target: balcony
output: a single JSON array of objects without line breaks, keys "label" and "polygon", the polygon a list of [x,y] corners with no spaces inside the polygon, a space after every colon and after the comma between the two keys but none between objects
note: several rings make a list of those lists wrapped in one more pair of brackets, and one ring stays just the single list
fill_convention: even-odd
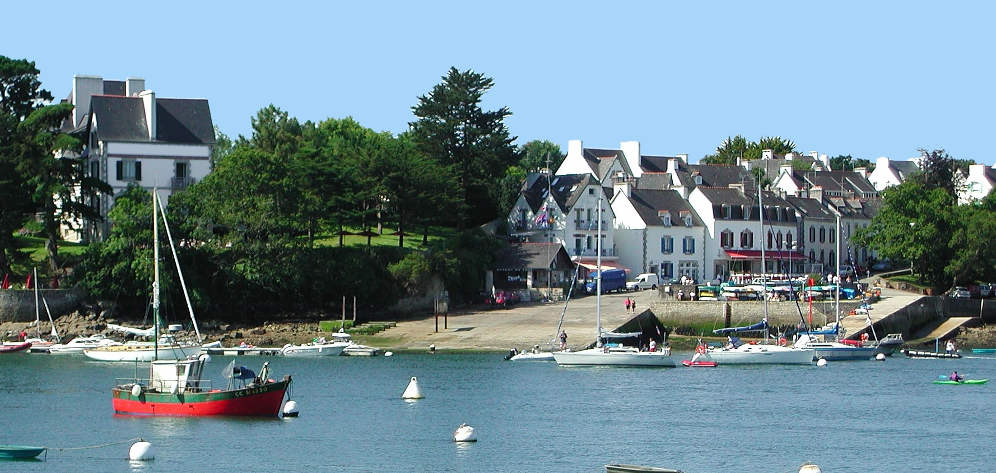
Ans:
[{"label": "balcony", "polygon": [[[598,256],[595,249],[583,249],[575,248],[574,251],[573,256],[586,257],[594,257]],[[614,248],[609,249],[601,249],[601,256],[606,257],[614,257],[618,256]]]},{"label": "balcony", "polygon": [[529,220],[518,220],[516,221],[510,222],[512,231],[518,233],[529,233],[549,230],[553,226],[549,223],[545,222],[535,223]]},{"label": "balcony", "polygon": [[[598,220],[574,220],[575,228],[580,231],[598,231]],[[601,225],[603,232],[609,228],[608,224],[606,220],[602,220]]]},{"label": "balcony", "polygon": [[171,190],[180,190],[184,189],[195,182],[193,178],[189,177],[171,177]]}]

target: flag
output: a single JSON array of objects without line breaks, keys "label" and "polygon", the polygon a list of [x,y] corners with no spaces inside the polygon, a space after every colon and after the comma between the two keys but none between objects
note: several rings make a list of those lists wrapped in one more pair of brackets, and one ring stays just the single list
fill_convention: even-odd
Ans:
[{"label": "flag", "polygon": [[0,288],[5,289],[10,289],[9,274],[7,273],[6,272],[3,278],[2,285],[0,285]]},{"label": "flag", "polygon": [[31,289],[32,277],[33,276],[29,273],[26,280],[25,287],[27,289]]}]

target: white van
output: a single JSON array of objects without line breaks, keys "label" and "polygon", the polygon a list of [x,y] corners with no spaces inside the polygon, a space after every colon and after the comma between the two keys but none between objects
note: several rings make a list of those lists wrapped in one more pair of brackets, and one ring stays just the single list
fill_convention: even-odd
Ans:
[{"label": "white van", "polygon": [[639,290],[652,289],[656,290],[659,284],[659,278],[657,274],[651,273],[644,273],[637,276],[634,281],[628,282],[626,285],[627,289],[632,291]]}]

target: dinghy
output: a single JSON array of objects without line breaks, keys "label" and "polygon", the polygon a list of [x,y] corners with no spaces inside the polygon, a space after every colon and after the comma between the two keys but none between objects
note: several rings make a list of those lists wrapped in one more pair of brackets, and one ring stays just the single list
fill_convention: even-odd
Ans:
[{"label": "dinghy", "polygon": [[949,379],[947,380],[934,380],[933,383],[936,384],[943,384],[947,385],[948,384],[952,385],[969,384],[985,384],[989,379],[965,379],[961,381],[954,381]]}]

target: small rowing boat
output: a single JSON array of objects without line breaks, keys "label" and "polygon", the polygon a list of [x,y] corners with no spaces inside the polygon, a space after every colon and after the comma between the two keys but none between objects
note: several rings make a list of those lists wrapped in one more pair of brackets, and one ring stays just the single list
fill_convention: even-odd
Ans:
[{"label": "small rowing boat", "polygon": [[973,348],[972,351],[973,354],[992,354],[996,353],[996,348]]},{"label": "small rowing boat", "polygon": [[718,363],[714,361],[708,361],[698,360],[694,361],[690,360],[683,360],[681,365],[688,367],[714,367],[718,366]]},{"label": "small rowing boat", "polygon": [[0,445],[0,459],[22,459],[35,458],[48,449],[45,447],[24,446],[12,445]]},{"label": "small rowing boat", "polygon": [[27,350],[32,346],[32,342],[25,342],[17,344],[8,344],[0,345],[0,354],[12,353]]},{"label": "small rowing boat", "polygon": [[945,380],[934,380],[933,383],[936,384],[954,385],[967,384],[985,384],[989,379],[966,379],[961,381]]}]

